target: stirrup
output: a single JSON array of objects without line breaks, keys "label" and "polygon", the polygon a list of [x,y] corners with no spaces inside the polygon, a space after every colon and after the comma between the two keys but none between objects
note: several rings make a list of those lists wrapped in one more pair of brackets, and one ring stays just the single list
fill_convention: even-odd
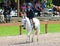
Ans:
[{"label": "stirrup", "polygon": [[26,29],[24,26],[23,29]]},{"label": "stirrup", "polygon": [[33,23],[33,28],[35,28],[35,23]]},{"label": "stirrup", "polygon": [[24,27],[24,25],[21,26]]},{"label": "stirrup", "polygon": [[25,25],[22,25],[23,29],[27,29],[23,26]]}]

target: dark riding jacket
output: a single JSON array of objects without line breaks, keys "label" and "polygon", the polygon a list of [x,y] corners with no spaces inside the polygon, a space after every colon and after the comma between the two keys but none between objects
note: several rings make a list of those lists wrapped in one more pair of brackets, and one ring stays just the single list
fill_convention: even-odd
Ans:
[{"label": "dark riding jacket", "polygon": [[34,18],[34,14],[33,10],[30,9],[30,11],[28,10],[26,11],[28,19],[29,18],[30,19]]}]

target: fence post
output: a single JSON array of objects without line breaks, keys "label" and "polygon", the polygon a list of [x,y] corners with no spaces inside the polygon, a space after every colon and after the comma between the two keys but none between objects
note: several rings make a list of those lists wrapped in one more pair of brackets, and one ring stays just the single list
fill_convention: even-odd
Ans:
[{"label": "fence post", "polygon": [[48,24],[45,24],[45,33],[49,32],[48,31]]},{"label": "fence post", "polygon": [[19,26],[20,30],[20,36],[22,33],[22,25]]}]

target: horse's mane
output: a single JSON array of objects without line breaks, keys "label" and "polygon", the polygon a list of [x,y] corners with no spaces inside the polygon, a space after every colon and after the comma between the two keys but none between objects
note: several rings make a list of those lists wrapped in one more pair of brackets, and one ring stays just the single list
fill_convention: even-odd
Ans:
[{"label": "horse's mane", "polygon": [[30,21],[28,17],[24,17],[26,18],[26,28],[28,31],[32,31],[32,27]]}]

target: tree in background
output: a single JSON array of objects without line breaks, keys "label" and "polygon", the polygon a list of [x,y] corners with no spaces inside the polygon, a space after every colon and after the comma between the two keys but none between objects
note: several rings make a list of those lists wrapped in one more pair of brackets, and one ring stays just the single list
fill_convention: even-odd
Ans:
[{"label": "tree in background", "polygon": [[57,6],[60,6],[60,0],[52,0],[52,3]]}]

